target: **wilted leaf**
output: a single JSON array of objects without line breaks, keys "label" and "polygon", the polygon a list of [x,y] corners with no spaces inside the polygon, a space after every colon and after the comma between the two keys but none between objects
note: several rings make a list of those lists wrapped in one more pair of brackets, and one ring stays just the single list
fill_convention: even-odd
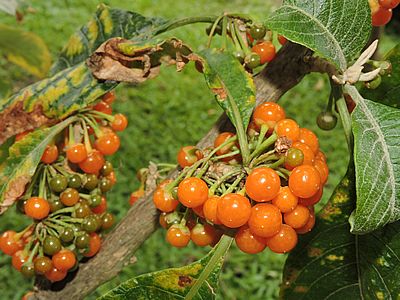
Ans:
[{"label": "wilted leaf", "polygon": [[389,61],[392,69],[390,73],[382,76],[380,85],[376,89],[372,89],[362,88],[360,92],[364,97],[373,101],[382,103],[393,107],[400,108],[400,48],[400,44],[399,44],[391,50],[384,58],[384,60]]},{"label": "wilted leaf", "polygon": [[72,122],[77,118],[71,117],[56,125],[51,127],[37,130],[29,134],[19,141],[13,144],[9,149],[9,156],[0,166],[0,213],[3,213],[10,206],[24,193],[26,184],[29,183],[40,161],[42,155],[47,145],[51,142],[53,138]]},{"label": "wilted leaf", "polygon": [[240,127],[247,128],[251,115],[255,105],[255,87],[252,78],[234,56],[230,54],[216,50],[207,49],[200,52],[199,56],[204,60],[203,65],[203,72],[207,83],[212,92],[216,95],[217,102],[225,111],[235,127],[242,126]]},{"label": "wilted leaf", "polygon": [[369,232],[390,223],[400,219],[400,134],[399,130],[400,126],[400,110],[381,104],[364,99],[359,95],[357,90],[351,86],[346,86],[345,91],[356,101],[357,105],[352,114],[352,125],[354,137],[354,158],[356,174],[357,207],[352,219],[352,231],[356,233],[362,233]]},{"label": "wilted leaf", "polygon": [[62,51],[59,58],[52,67],[51,72],[53,74],[66,68],[70,67],[86,60],[99,46],[110,38],[117,37],[129,39],[148,31],[150,31],[156,26],[163,24],[165,21],[158,18],[146,18],[139,14],[119,9],[110,8],[103,4],[101,4],[88,24],[80,28],[75,34],[71,36],[67,44]]},{"label": "wilted leaf", "polygon": [[355,199],[354,183],[352,172],[348,172],[348,174],[337,187],[328,203],[317,216],[316,225],[310,233],[301,237],[298,245],[288,258],[285,265],[281,293],[281,297],[286,300],[319,299],[397,299],[400,291],[400,266],[399,262],[400,250],[400,222],[391,224],[380,230],[364,235],[354,235],[350,233],[350,226],[347,219],[354,207]]},{"label": "wilted leaf", "polygon": [[283,6],[274,12],[268,19],[266,23],[269,28],[283,35],[288,39],[294,42],[305,46],[313,50],[322,56],[332,61],[340,70],[344,71],[347,66],[347,62],[357,56],[366,43],[369,37],[371,29],[371,15],[368,0],[359,0],[355,1],[349,0],[344,1],[340,0],[318,0],[314,1],[294,0],[283,0]]},{"label": "wilted leaf", "polygon": [[42,39],[34,33],[21,30],[17,28],[2,24],[0,24],[0,52],[6,55],[7,59],[13,63],[19,66],[28,72],[38,77],[44,77],[47,73],[51,64],[51,57],[48,48]]},{"label": "wilted leaf", "polygon": [[[216,247],[212,250],[202,259],[184,267],[168,269],[138,276],[123,283],[98,299],[98,300],[119,299],[188,299],[186,298],[196,284],[197,280],[202,280],[199,288],[194,294],[189,297],[194,296],[192,299],[215,299],[219,275],[224,260],[224,256],[230,245],[232,240],[230,237],[224,236]],[[200,278],[203,273],[208,267],[210,260],[213,268],[204,281]]]}]

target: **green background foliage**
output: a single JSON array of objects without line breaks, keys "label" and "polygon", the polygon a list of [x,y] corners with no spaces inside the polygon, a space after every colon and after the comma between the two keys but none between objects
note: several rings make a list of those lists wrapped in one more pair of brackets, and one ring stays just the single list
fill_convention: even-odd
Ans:
[{"label": "green background foliage", "polygon": [[[122,135],[122,145],[119,154],[112,159],[118,171],[118,183],[108,197],[111,210],[120,220],[129,208],[128,201],[132,186],[138,186],[135,174],[138,169],[147,165],[148,161],[174,161],[176,153],[180,146],[196,143],[208,130],[222,112],[207,87],[202,75],[192,66],[185,69],[181,74],[177,74],[174,67],[163,67],[160,76],[137,87],[122,85],[117,88],[118,101],[114,105],[115,111],[124,112],[129,117],[130,125]],[[339,125],[333,132],[324,132],[318,129],[315,123],[315,117],[324,107],[328,97],[328,84],[327,79],[317,75],[310,75],[301,84],[284,96],[281,102],[290,117],[296,119],[301,126],[315,130],[319,137],[322,150],[327,154],[330,171],[330,178],[324,192],[324,203],[345,172],[348,157],[344,138]],[[252,299],[277,299],[285,256],[274,254],[268,251],[254,256],[243,254],[234,246],[229,253],[222,273],[219,299],[244,299],[252,294]],[[47,1],[33,0],[30,5],[36,10],[36,14],[27,14],[22,24],[17,24],[12,16],[1,14],[2,22],[34,32],[44,39],[48,45],[54,60],[74,31],[87,22],[95,11],[99,1],[93,0],[83,0]],[[274,1],[253,0],[249,5],[240,0],[196,1],[175,0],[161,1],[139,0],[135,1],[121,0],[104,1],[109,5],[138,12],[146,16],[173,18],[203,14],[214,14],[224,11],[248,13],[263,21],[268,13],[279,5]],[[133,265],[125,268],[119,276],[98,289],[89,299],[93,299],[120,283],[137,275],[170,267],[175,267],[190,263],[203,256],[209,250],[191,246],[184,249],[173,249],[164,242],[165,231],[158,230],[143,246],[136,254],[138,261]],[[18,299],[32,286],[30,281],[25,279],[10,266],[10,258],[0,254],[0,289],[2,299]],[[10,83],[15,91],[33,81],[31,77],[17,67],[0,58],[0,82]],[[206,41],[205,26],[201,24],[186,27],[172,32],[175,36],[183,40],[197,50],[203,48]],[[10,229],[21,230],[28,220],[18,215],[13,208],[1,218],[0,231]],[[385,37],[383,47],[387,51],[393,44],[393,39]]]}]

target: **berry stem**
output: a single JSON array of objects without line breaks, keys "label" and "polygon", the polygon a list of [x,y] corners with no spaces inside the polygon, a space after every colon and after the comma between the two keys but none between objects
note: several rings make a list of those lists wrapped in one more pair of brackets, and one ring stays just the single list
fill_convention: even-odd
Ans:
[{"label": "berry stem", "polygon": [[231,193],[237,186],[241,181],[245,175],[246,174],[240,174],[236,179],[229,187],[225,192],[223,195],[225,195]]},{"label": "berry stem", "polygon": [[271,136],[267,138],[264,142],[261,143],[259,147],[256,147],[256,148],[250,156],[250,160],[254,159],[256,157],[266,150],[269,147],[275,143],[278,137],[276,133],[274,131]]},{"label": "berry stem", "polygon": [[74,207],[65,207],[67,208],[63,208],[58,210],[54,212],[48,216],[48,220],[49,218],[50,220],[57,215],[65,213],[71,213],[75,210]]},{"label": "berry stem", "polygon": [[37,241],[32,251],[31,252],[27,261],[27,263],[32,263],[33,259],[37,252],[39,247],[40,243]]},{"label": "berry stem", "polygon": [[218,156],[213,157],[211,160],[214,161],[229,157],[230,157],[240,154],[240,150],[236,150],[232,152],[231,152]]},{"label": "berry stem", "polygon": [[239,169],[237,170],[235,170],[229,173],[224,175],[217,180],[209,189],[209,194],[210,196],[214,195],[215,192],[218,187],[228,179],[232,177],[241,173],[241,170]]},{"label": "berry stem", "polygon": [[259,148],[265,137],[265,136],[269,129],[268,125],[264,124],[261,125],[260,133],[258,137],[257,142],[255,148],[255,149]]},{"label": "berry stem", "polygon": [[246,55],[250,53],[252,53],[251,52],[243,40],[241,35],[237,26],[236,20],[233,20],[233,25],[234,33],[232,34],[236,35],[238,41],[242,50],[244,51]]},{"label": "berry stem", "polygon": [[88,153],[92,152],[92,148],[91,146],[90,139],[87,128],[86,121],[82,117],[81,120],[84,132],[84,143],[87,153]]},{"label": "berry stem", "polygon": [[231,19],[230,19],[228,24],[231,35],[232,40],[234,45],[236,49],[236,51],[240,51],[243,50],[243,51],[245,50],[241,48],[241,45],[238,40],[236,36],[234,27],[233,22],[235,22]]},{"label": "berry stem", "polygon": [[192,300],[197,294],[197,293],[204,282],[209,276],[215,268],[220,261],[224,259],[224,257],[232,244],[233,238],[229,237],[230,236],[223,235],[220,241],[217,245],[212,251],[214,251],[210,259],[203,270],[198,278],[187,294],[184,300]]},{"label": "berry stem", "polygon": [[46,166],[44,170],[43,170],[39,185],[39,196],[40,198],[44,198],[45,197],[46,189],[46,177],[47,173],[46,171],[47,169]]},{"label": "berry stem", "polygon": [[112,122],[114,121],[115,117],[112,115],[107,114],[99,111],[93,110],[91,110],[89,114],[91,116],[97,116],[101,118],[102,119],[104,119],[111,123]]},{"label": "berry stem", "polygon": [[211,29],[210,32],[207,43],[207,48],[210,48],[213,36],[217,26],[218,26],[218,23],[222,20],[220,19],[224,18],[224,15],[219,16],[216,20],[215,20]]},{"label": "berry stem", "polygon": [[223,40],[222,49],[226,49],[227,45],[227,25],[228,17],[226,16],[224,16],[222,20],[222,34]]}]

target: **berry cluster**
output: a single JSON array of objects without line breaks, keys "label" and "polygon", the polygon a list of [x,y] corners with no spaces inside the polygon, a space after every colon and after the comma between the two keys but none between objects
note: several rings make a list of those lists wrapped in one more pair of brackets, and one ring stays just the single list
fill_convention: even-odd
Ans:
[{"label": "berry cluster", "polygon": [[237,246],[244,252],[253,254],[263,251],[267,246],[272,252],[285,253],[294,248],[297,243],[297,234],[305,234],[313,228],[315,222],[314,205],[320,201],[329,172],[324,154],[320,151],[318,139],[312,131],[301,127],[292,119],[288,119],[282,107],[275,103],[267,102],[255,108],[247,133],[248,142],[250,150],[250,163],[243,164],[237,136],[231,132],[224,132],[218,135],[212,147],[202,150],[192,146],[181,147],[176,158],[182,169],[175,179],[168,179],[161,182],[153,195],[153,203],[161,211],[160,220],[161,226],[167,229],[167,242],[176,247],[185,247],[191,240],[198,246],[214,245],[223,234],[234,236]]},{"label": "berry cluster", "polygon": [[372,25],[375,26],[383,26],[390,22],[391,19],[393,14],[392,9],[396,8],[399,4],[400,0],[369,0],[369,4],[371,9],[372,15]]},{"label": "berry cluster", "polygon": [[[115,100],[114,94],[110,92],[105,95],[102,100],[92,107],[79,111],[74,122],[50,144],[46,148],[41,158],[41,162],[22,196],[17,200],[17,207],[20,212],[33,219],[33,223],[19,233],[11,230],[4,232],[0,237],[0,250],[6,254],[12,256],[12,265],[25,276],[43,275],[52,282],[63,280],[68,273],[78,268],[78,261],[85,257],[92,257],[99,251],[101,244],[100,231],[109,229],[113,225],[114,217],[107,210],[107,202],[104,194],[109,191],[116,182],[116,177],[111,163],[105,159],[105,155],[110,155],[116,152],[120,145],[119,136],[113,131],[123,131],[127,125],[127,118],[121,114],[112,115],[111,103]],[[16,135],[16,142],[22,143],[28,138],[27,133]]]}]

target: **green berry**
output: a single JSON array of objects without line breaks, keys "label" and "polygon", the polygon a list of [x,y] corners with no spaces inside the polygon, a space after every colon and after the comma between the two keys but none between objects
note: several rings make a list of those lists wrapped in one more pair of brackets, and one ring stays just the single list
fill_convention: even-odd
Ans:
[{"label": "green berry", "polygon": [[50,206],[50,211],[53,212],[58,211],[58,210],[63,208],[65,207],[62,202],[61,202],[59,198],[58,198],[54,200],[49,202]]},{"label": "green berry", "polygon": [[254,53],[249,53],[251,54],[246,55],[245,59],[245,63],[248,68],[253,69],[259,66],[261,62],[260,57],[258,54]]},{"label": "green berry", "polygon": [[108,161],[107,160],[101,169],[101,174],[104,176],[106,176],[113,172],[113,166],[111,162]]},{"label": "green berry", "polygon": [[66,229],[65,227],[60,235],[60,238],[62,242],[66,243],[70,243],[74,239],[75,235],[74,230],[72,228],[66,227]]},{"label": "green berry", "polygon": [[90,191],[91,191],[97,187],[98,183],[98,179],[96,175],[92,174],[86,174],[84,182],[84,188]]},{"label": "green berry", "polygon": [[82,202],[78,204],[77,205],[76,209],[74,213],[76,218],[84,218],[88,216],[92,213],[90,208],[88,204],[86,202]]},{"label": "green berry", "polygon": [[233,54],[238,61],[242,64],[243,64],[245,58],[245,54],[244,51],[240,50],[236,51]]},{"label": "green berry", "polygon": [[35,274],[34,266],[32,262],[31,263],[27,263],[22,266],[21,268],[21,272],[24,276],[28,278],[32,278]]},{"label": "green berry", "polygon": [[52,236],[48,236],[44,239],[43,244],[43,252],[47,255],[51,256],[59,252],[60,251],[62,246],[60,240],[56,237]]},{"label": "green berry", "polygon": [[294,168],[302,164],[304,159],[304,155],[302,151],[296,148],[289,148],[286,154],[285,163]]},{"label": "green berry", "polygon": [[101,204],[101,196],[96,194],[97,195],[92,195],[89,201],[90,208],[91,207],[96,207]]},{"label": "green berry", "polygon": [[79,249],[83,249],[88,247],[89,245],[90,240],[90,236],[85,232],[76,237],[75,242],[75,246]]},{"label": "green berry", "polygon": [[82,228],[87,232],[90,233],[94,232],[98,229],[99,225],[99,221],[98,220],[94,215],[90,215],[85,218],[82,224]]},{"label": "green berry", "polygon": [[317,124],[320,129],[329,131],[335,128],[337,123],[337,118],[333,113],[329,112],[322,112],[318,115],[317,120]]},{"label": "green berry", "polygon": [[68,184],[68,179],[64,176],[60,174],[56,174],[50,181],[50,187],[53,192],[59,193],[63,191],[67,188]]},{"label": "green berry", "polygon": [[68,183],[69,187],[76,189],[79,189],[81,187],[82,183],[81,177],[79,175],[75,174],[73,175],[69,178],[69,182]]},{"label": "green berry", "polygon": [[266,33],[266,28],[263,24],[259,23],[255,23],[250,29],[250,34],[255,40],[259,40],[263,39]]},{"label": "green berry", "polygon": [[112,182],[108,179],[107,178],[103,178],[100,180],[100,184],[99,184],[101,192],[104,193],[109,192],[107,191],[111,190],[112,186],[113,186]]}]

